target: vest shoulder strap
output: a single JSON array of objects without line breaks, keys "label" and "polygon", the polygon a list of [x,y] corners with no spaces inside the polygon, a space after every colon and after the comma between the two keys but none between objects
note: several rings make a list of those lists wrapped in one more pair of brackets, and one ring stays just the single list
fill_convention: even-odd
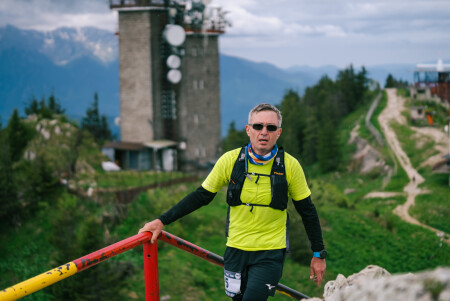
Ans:
[{"label": "vest shoulder strap", "polygon": [[241,149],[239,154],[235,162],[231,175],[227,193],[227,203],[231,206],[237,206],[242,204],[242,201],[240,200],[240,196],[245,179],[245,150],[246,146],[243,146]]}]

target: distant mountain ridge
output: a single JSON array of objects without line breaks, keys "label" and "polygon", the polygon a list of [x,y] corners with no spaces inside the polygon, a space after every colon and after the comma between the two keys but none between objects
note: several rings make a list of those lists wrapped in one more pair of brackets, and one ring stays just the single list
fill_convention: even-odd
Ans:
[{"label": "distant mountain ridge", "polygon": [[36,51],[48,57],[54,63],[58,65],[64,65],[77,59],[84,57],[89,57],[107,64],[116,61],[118,56],[117,38],[111,32],[91,27],[75,28],[62,27],[45,33],[32,30],[22,30],[13,26],[8,25],[0,29],[1,50],[14,49],[18,49],[32,51]]},{"label": "distant mountain ridge", "polygon": [[[99,94],[99,111],[109,117],[110,125],[116,134],[119,130],[111,121],[120,114],[119,85],[118,38],[111,32],[94,28],[62,28],[44,33],[32,30],[24,30],[11,26],[0,27],[0,121],[5,125],[14,108],[18,108],[21,115],[23,115],[26,104],[34,95],[38,100],[53,93],[71,118],[79,118],[85,114],[87,108],[93,101],[94,92]],[[302,94],[305,88],[313,85],[325,74],[334,80],[340,68],[333,66],[314,67],[304,66],[296,66],[286,69],[281,69],[269,63],[258,63],[236,57],[220,54],[221,115],[222,135],[226,134],[231,121],[235,121],[237,127],[241,128],[246,122],[248,111],[256,104],[264,101],[278,105],[287,89],[292,89]],[[401,64],[367,67],[369,77],[379,81],[382,87],[389,72],[397,79],[412,81],[412,71],[416,65]]]},{"label": "distant mountain ridge", "polygon": [[94,94],[98,92],[100,113],[108,116],[113,130],[118,134],[118,129],[114,127],[112,120],[119,115],[119,70],[117,56],[117,39],[111,32],[99,30],[94,28],[75,29],[71,28],[62,28],[46,33],[30,30],[22,30],[12,26],[0,27],[0,115],[3,126],[5,125],[14,108],[18,109],[20,114],[24,116],[24,108],[31,98],[35,97],[39,100],[53,93],[71,118],[79,119],[85,115],[86,109],[94,100]]}]

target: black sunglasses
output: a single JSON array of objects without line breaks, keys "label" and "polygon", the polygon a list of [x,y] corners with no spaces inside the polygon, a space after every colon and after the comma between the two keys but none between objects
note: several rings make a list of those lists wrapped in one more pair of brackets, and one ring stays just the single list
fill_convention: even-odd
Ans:
[{"label": "black sunglasses", "polygon": [[259,124],[261,123],[258,123],[254,124],[248,124],[255,130],[259,131],[262,130],[265,126],[267,129],[267,131],[272,132],[276,131],[278,128],[278,126],[269,124],[270,125]]}]

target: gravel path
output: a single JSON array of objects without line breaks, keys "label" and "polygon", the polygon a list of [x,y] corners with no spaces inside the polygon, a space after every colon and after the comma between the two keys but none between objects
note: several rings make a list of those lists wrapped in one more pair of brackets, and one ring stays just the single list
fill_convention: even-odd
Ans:
[{"label": "gravel path", "polygon": [[[397,122],[401,124],[406,124],[406,120],[400,113],[405,110],[404,101],[403,97],[397,96],[396,89],[386,89],[388,97],[388,102],[386,107],[379,116],[378,119],[382,130],[390,147],[408,176],[410,181],[403,189],[407,196],[407,201],[403,204],[398,206],[394,209],[394,213],[407,222],[413,224],[426,228],[438,234],[445,241],[450,245],[450,238],[444,239],[449,236],[442,231],[421,223],[417,220],[409,215],[409,208],[415,204],[415,197],[420,194],[429,193],[429,191],[419,188],[418,186],[425,181],[425,180],[412,165],[408,157],[402,148],[394,131],[389,124],[392,122]],[[368,197],[392,197],[393,193],[391,192],[372,192],[365,196]]]}]

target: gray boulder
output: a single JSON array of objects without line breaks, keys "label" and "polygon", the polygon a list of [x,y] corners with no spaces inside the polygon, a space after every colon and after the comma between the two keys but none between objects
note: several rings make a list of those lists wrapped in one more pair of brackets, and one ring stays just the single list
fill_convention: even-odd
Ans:
[{"label": "gray boulder", "polygon": [[392,275],[384,269],[378,266],[370,265],[360,272],[352,275],[347,278],[339,274],[336,280],[328,282],[325,286],[324,293],[324,299],[316,298],[308,299],[312,301],[392,301],[396,300],[407,301],[450,301],[450,268],[446,267],[440,267],[430,271],[426,271],[414,274],[410,273],[406,274]]}]

